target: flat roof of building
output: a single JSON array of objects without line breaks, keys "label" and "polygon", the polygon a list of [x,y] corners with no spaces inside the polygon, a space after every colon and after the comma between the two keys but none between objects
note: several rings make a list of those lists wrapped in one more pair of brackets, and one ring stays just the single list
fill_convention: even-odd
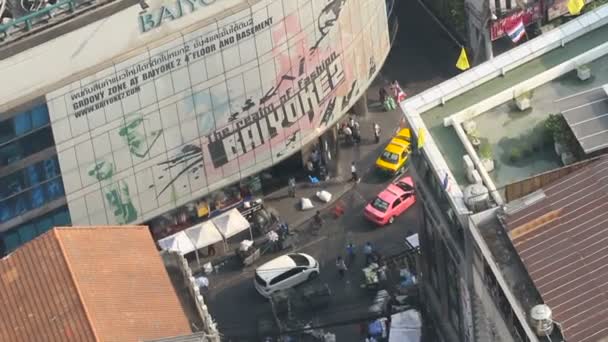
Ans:
[{"label": "flat roof of building", "polygon": [[[428,110],[421,112],[420,115],[457,182],[465,185],[466,181],[465,169],[462,164],[462,156],[467,153],[453,128],[444,126],[444,119],[505,90],[515,86],[537,75],[574,58],[608,41],[608,24],[580,36],[576,39],[567,43],[561,48],[556,48],[526,63],[506,72],[504,76],[498,76],[447,101],[442,105],[438,105]],[[434,90],[430,88],[429,92],[447,89],[453,85],[441,84]],[[463,73],[462,80],[457,77],[446,82],[462,82],[465,77]],[[425,98],[425,93],[421,93],[421,97]],[[555,100],[559,99],[556,94]],[[525,175],[521,178],[529,177]],[[535,39],[543,38],[540,36]],[[534,43],[533,39],[530,44]]]}]

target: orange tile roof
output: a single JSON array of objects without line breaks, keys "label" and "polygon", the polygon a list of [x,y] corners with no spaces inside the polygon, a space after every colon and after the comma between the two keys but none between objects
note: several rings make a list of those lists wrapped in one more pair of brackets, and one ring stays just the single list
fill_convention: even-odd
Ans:
[{"label": "orange tile roof", "polygon": [[118,227],[73,227],[56,228],[31,241],[0,261],[0,341],[56,341],[60,342],[81,341],[138,341],[192,333],[189,324],[147,228],[140,226],[122,226]]}]

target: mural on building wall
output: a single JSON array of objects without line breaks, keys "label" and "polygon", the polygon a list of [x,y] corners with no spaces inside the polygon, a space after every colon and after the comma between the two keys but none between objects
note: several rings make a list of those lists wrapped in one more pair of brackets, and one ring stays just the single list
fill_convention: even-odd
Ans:
[{"label": "mural on building wall", "polygon": [[91,167],[88,172],[89,176],[96,178],[101,184],[103,194],[109,209],[116,220],[117,224],[124,224],[132,222],[137,218],[138,214],[131,198],[128,184],[122,180],[115,180],[114,177],[115,168],[113,163],[105,160],[96,161]]},{"label": "mural on building wall", "polygon": [[[106,76],[47,95],[55,135],[75,138],[80,134],[106,134],[111,146],[104,150],[100,143],[93,147],[95,158],[93,162],[78,161],[78,167],[103,185],[108,221],[91,223],[123,223],[144,220],[163,213],[170,206],[179,205],[259,171],[286,158],[338,120],[368,85],[377,70],[376,63],[384,61],[389,49],[384,0],[301,0],[298,8],[292,0],[266,1],[266,6],[253,15],[247,10],[223,21],[219,30],[204,28],[146,54],[118,64],[111,71],[97,73]],[[65,186],[70,208],[79,207],[80,194],[98,190],[100,185],[72,184],[68,181]],[[74,147],[68,140],[57,145],[60,162],[69,165],[68,152]],[[69,120],[71,131],[62,131],[60,120]],[[92,204],[87,200],[87,211],[104,203]],[[64,114],[56,108],[65,108]]]}]

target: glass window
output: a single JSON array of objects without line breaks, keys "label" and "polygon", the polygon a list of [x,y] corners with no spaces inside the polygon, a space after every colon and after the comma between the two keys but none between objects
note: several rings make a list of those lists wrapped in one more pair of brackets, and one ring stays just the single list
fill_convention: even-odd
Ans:
[{"label": "glass window", "polygon": [[22,172],[18,171],[8,175],[0,179],[0,199],[4,199],[20,192],[24,190],[28,186]]},{"label": "glass window", "polygon": [[46,201],[45,202],[45,197],[44,186],[40,185],[39,185],[30,190],[31,202],[31,207],[34,208],[38,208],[42,206]]},{"label": "glass window", "polygon": [[13,202],[12,203],[15,209],[14,210],[14,215],[17,216],[22,214],[30,210],[31,208],[29,195],[26,191],[26,193],[22,193],[9,199],[9,203]]},{"label": "glass window", "polygon": [[255,277],[255,281],[260,285],[263,287],[266,287],[267,285],[267,284],[256,272]]},{"label": "glass window", "polygon": [[393,204],[392,207],[393,208],[397,207],[398,205],[402,203],[401,199],[397,198]]},{"label": "glass window", "polygon": [[6,252],[9,252],[17,248],[21,245],[21,243],[19,235],[17,231],[12,231],[11,233],[5,234],[3,238],[6,249]]},{"label": "glass window", "polygon": [[3,143],[10,140],[14,138],[14,131],[12,126],[11,119],[1,122],[0,123],[0,143]]},{"label": "glass window", "polygon": [[40,171],[40,164],[35,164],[27,167],[25,171],[27,175],[28,183],[31,186],[35,185],[41,182],[44,178]]},{"label": "glass window", "polygon": [[53,222],[54,226],[61,226],[70,225],[71,221],[68,210],[66,208],[55,213],[54,217],[53,218]]},{"label": "glass window", "polygon": [[372,207],[382,212],[385,212],[388,208],[389,203],[377,197],[374,200],[371,204],[372,204]]},{"label": "glass window", "polygon": [[0,166],[5,166],[13,163],[23,158],[24,154],[21,145],[17,144],[17,142],[14,142],[1,147],[0,148]]},{"label": "glass window", "polygon": [[53,227],[54,226],[53,221],[51,215],[46,215],[48,216],[44,217],[36,222],[36,226],[37,234],[41,234],[47,231]]},{"label": "glass window", "polygon": [[289,254],[288,256],[292,259],[297,266],[308,266],[310,265],[308,259],[302,255],[300,254]]},{"label": "glass window", "polygon": [[297,268],[295,268],[290,270],[289,270],[279,275],[273,279],[271,280],[270,285],[274,285],[287,279],[291,277],[300,272],[301,272],[301,270]]},{"label": "glass window", "polygon": [[398,162],[399,158],[400,157],[396,154],[385,150],[382,154],[381,157],[382,160],[389,163],[393,163],[394,164]]},{"label": "glass window", "polygon": [[46,188],[47,200],[50,201],[60,197],[64,195],[64,190],[62,180],[59,178],[47,182],[45,185]]},{"label": "glass window", "polygon": [[48,126],[8,144],[0,147],[0,166],[6,166],[32,154],[36,153],[46,148],[53,146],[54,142],[52,134],[52,130],[50,126]]},{"label": "glass window", "polygon": [[26,155],[30,155],[37,152],[54,145],[51,127],[50,126],[40,130],[21,139],[17,142],[21,143]]},{"label": "glass window", "polygon": [[13,211],[11,206],[10,205],[8,200],[4,201],[0,201],[0,222],[4,222],[10,220],[13,216]]},{"label": "glass window", "polygon": [[33,224],[29,223],[31,224],[26,224],[19,227],[18,230],[20,238],[23,244],[33,239],[38,235],[36,231],[36,228]]},{"label": "glass window", "polygon": [[48,160],[43,161],[42,164],[46,178],[46,179],[50,179],[54,178],[60,174],[58,162],[56,157],[53,158]]},{"label": "glass window", "polygon": [[49,116],[48,109],[46,104],[42,104],[35,107],[31,110],[31,114],[32,124],[33,128],[39,128],[48,124],[49,122]]},{"label": "glass window", "polygon": [[24,134],[32,130],[32,124],[29,110],[25,112],[21,113],[14,117],[13,119],[14,131],[16,136],[19,136]]}]

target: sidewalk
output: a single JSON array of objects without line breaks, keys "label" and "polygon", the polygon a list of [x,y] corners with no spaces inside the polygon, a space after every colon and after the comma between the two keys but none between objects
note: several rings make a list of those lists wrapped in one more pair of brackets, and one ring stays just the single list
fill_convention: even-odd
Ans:
[{"label": "sidewalk", "polygon": [[[265,205],[277,210],[281,218],[289,224],[291,229],[297,230],[307,228],[306,223],[313,217],[317,210],[321,211],[323,217],[334,217],[332,211],[337,201],[354,187],[355,183],[350,180],[351,173],[350,168],[352,162],[354,161],[363,183],[370,177],[374,169],[375,161],[387,143],[397,130],[403,117],[399,108],[390,112],[384,112],[378,98],[379,84],[387,83],[387,79],[380,74],[377,79],[367,91],[369,113],[364,117],[354,115],[354,117],[361,125],[362,140],[360,144],[352,146],[345,143],[339,143],[339,150],[332,163],[331,172],[331,179],[316,186],[301,182],[297,184],[296,198],[289,197],[287,186],[265,196],[264,201]],[[315,193],[324,189],[333,195],[330,203],[324,203],[318,200]],[[302,197],[310,198],[315,207],[309,210],[304,211],[300,209],[300,201]],[[379,143],[375,143],[373,133],[373,126],[374,122],[379,124],[381,128],[381,138]],[[343,120],[348,120],[348,116],[344,116]]]}]

